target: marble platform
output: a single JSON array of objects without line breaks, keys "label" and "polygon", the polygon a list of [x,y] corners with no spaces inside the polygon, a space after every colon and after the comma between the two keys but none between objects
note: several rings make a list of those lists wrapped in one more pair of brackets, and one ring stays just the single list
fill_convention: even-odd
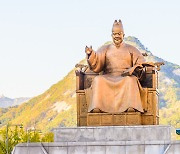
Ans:
[{"label": "marble platform", "polygon": [[22,143],[17,145],[14,149],[13,154],[27,154],[25,153],[32,154],[133,154],[131,153],[138,154],[180,154],[180,141],[173,141],[171,138],[172,130],[170,126],[149,126],[114,126],[92,127],[88,127],[66,128],[57,128],[53,130],[55,134],[55,142],[51,143]]},{"label": "marble platform", "polygon": [[91,127],[86,127],[66,128],[57,128],[53,130],[55,138],[54,137],[55,142],[75,142],[79,141],[80,142],[99,141],[167,141],[171,140],[171,126],[152,125],[146,126],[148,125],[141,126],[143,125],[139,126],[111,126]]}]

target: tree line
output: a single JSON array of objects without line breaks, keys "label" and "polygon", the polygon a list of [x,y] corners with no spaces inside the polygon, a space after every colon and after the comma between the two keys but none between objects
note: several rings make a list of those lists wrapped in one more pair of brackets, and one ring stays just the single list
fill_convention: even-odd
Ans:
[{"label": "tree line", "polygon": [[38,142],[53,142],[54,140],[54,135],[52,132],[42,133],[41,131],[34,128],[24,129],[22,125],[14,125],[8,124],[0,130],[0,154],[10,154],[14,147],[19,143],[23,143]]}]

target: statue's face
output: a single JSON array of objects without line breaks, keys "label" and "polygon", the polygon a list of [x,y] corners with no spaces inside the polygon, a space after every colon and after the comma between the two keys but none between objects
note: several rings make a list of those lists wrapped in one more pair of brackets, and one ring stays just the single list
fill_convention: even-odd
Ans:
[{"label": "statue's face", "polygon": [[123,42],[124,34],[123,30],[118,26],[114,26],[116,27],[113,27],[112,32],[112,38],[115,45],[115,46],[119,47],[122,42]]}]

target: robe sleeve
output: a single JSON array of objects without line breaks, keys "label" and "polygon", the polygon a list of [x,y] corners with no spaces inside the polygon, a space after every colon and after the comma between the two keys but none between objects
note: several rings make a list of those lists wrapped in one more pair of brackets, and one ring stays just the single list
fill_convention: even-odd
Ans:
[{"label": "robe sleeve", "polygon": [[141,52],[136,48],[134,47],[132,47],[131,51],[132,49],[131,53],[132,51],[133,61],[133,66],[138,65],[140,65],[144,63],[145,61],[145,59]]},{"label": "robe sleeve", "polygon": [[122,76],[131,75],[133,74],[134,70],[138,67],[143,68],[142,64],[145,62],[145,59],[140,51],[136,48],[132,46],[129,46],[129,51],[131,55],[131,66],[132,64],[131,68],[127,69],[122,75]]},{"label": "robe sleeve", "polygon": [[[139,79],[141,80],[143,77],[144,72],[143,67],[143,65],[141,64],[145,63],[145,59],[141,52],[136,48],[134,46],[133,49],[134,47],[133,52],[133,65],[134,71],[131,73],[133,74]],[[140,69],[137,68],[138,66],[139,68]]]},{"label": "robe sleeve", "polygon": [[87,57],[87,61],[91,70],[94,72],[98,73],[102,71],[103,71],[103,70],[105,63],[105,59],[107,48],[107,46],[102,46],[101,48],[96,51],[98,52],[92,51],[92,53],[88,56]]}]

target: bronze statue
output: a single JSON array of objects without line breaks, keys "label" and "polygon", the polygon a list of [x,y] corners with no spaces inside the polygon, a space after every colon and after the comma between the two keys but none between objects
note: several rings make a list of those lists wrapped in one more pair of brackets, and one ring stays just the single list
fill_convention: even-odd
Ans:
[{"label": "bronze statue", "polygon": [[159,94],[158,89],[158,71],[160,70],[160,66],[165,64],[162,62],[145,62],[144,56],[148,55],[145,53],[140,53],[140,51],[131,45],[127,44],[123,41],[124,37],[124,32],[122,22],[115,20],[112,30],[112,35],[113,43],[104,45],[96,52],[90,47],[86,47],[85,50],[87,56],[87,60],[88,66],[81,63],[76,65],[76,85],[77,107],[77,126],[106,126],[139,125],[155,125],[159,124],[159,119],[158,98]]},{"label": "bronze statue", "polygon": [[86,90],[86,92],[90,96],[88,108],[88,112],[98,113],[101,112],[113,113],[118,112],[127,112],[125,111],[133,112],[138,111],[142,113],[144,112],[143,107],[143,102],[144,92],[138,79],[141,78],[143,73],[143,64],[145,60],[142,54],[138,49],[130,45],[123,42],[124,37],[124,33],[123,26],[121,20],[115,20],[112,29],[112,35],[113,43],[107,45],[103,45],[96,53],[91,47],[86,46],[85,51],[87,55],[87,61],[91,70],[96,73],[103,72],[103,74],[95,77],[92,83],[91,88]]}]

